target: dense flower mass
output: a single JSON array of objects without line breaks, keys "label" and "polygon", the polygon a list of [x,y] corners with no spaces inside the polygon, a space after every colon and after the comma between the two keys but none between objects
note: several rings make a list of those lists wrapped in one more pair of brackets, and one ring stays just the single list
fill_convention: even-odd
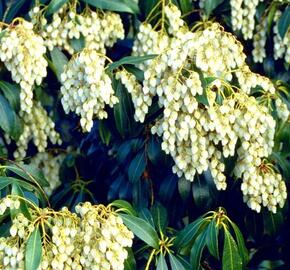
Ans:
[{"label": "dense flower mass", "polygon": [[[25,249],[30,236],[36,229],[41,231],[42,260],[38,269],[42,270],[53,269],[51,270],[72,269],[96,269],[119,270],[124,269],[124,262],[128,255],[126,248],[132,246],[133,235],[123,223],[122,219],[108,206],[100,205],[92,205],[87,202],[76,206],[76,214],[70,212],[66,207],[57,212],[47,208],[41,209],[33,205],[29,208],[31,219],[29,219],[21,213],[15,216],[10,227],[10,236],[0,238],[0,265],[1,269],[24,269],[25,261]],[[11,197],[6,197],[0,201],[0,214],[2,215],[8,209],[18,209],[20,206],[20,201]]]},{"label": "dense flower mass", "polygon": [[106,58],[93,49],[84,49],[83,51],[73,57],[65,67],[64,71],[61,75],[61,79],[62,85],[61,89],[62,97],[62,104],[65,112],[68,113],[72,111],[81,116],[80,124],[84,131],[90,131],[93,125],[93,118],[96,117],[99,119],[107,118],[107,113],[104,109],[106,105],[112,106],[118,102],[118,98],[114,94],[110,77],[106,74],[105,70]]},{"label": "dense flower mass", "polygon": [[51,153],[45,152],[39,152],[32,158],[31,159],[29,164],[30,164],[42,170],[44,176],[48,181],[49,185],[48,187],[44,187],[45,192],[49,195],[61,184],[60,179],[59,172],[61,164],[65,157],[65,155],[64,154],[60,154],[55,156]]},{"label": "dense flower mass", "polygon": [[14,151],[14,156],[17,160],[18,158],[23,159],[26,155],[26,151],[28,147],[28,144],[32,139],[39,152],[44,152],[47,147],[48,143],[48,139],[54,144],[61,144],[60,136],[55,130],[55,124],[41,105],[40,102],[35,102],[31,109],[31,114],[23,111],[20,112],[20,116],[23,121],[23,132],[20,136],[19,140],[17,142],[17,148],[15,152]]},{"label": "dense flower mass", "polygon": [[73,40],[84,38],[85,48],[95,49],[100,52],[105,53],[106,51],[105,47],[112,47],[117,40],[118,39],[124,39],[124,31],[122,22],[120,17],[117,13],[100,11],[95,12],[87,8],[80,14],[77,13],[76,8],[76,1],[72,1],[72,3],[63,5],[57,12],[53,14],[52,22],[48,23],[43,13],[45,11],[37,6],[31,10],[30,15],[35,26],[46,41],[46,45],[50,51],[55,47],[63,48],[71,54],[77,51],[72,44]]},{"label": "dense flower mass", "polygon": [[[215,183],[218,189],[226,189],[226,183],[224,159],[233,156],[237,153],[238,159],[234,172],[236,177],[243,178],[244,183],[248,183],[248,175],[256,174],[256,180],[264,176],[260,168],[263,159],[268,157],[271,153],[274,145],[275,122],[266,106],[259,104],[258,100],[249,96],[253,88],[260,87],[264,95],[261,101],[272,96],[276,99],[283,119],[287,121],[288,111],[284,106],[284,115],[281,108],[283,103],[277,96],[275,88],[270,80],[258,74],[251,72],[245,61],[246,57],[243,51],[243,47],[232,34],[225,32],[221,26],[216,23],[200,27],[194,32],[189,31],[184,23],[176,23],[180,20],[180,14],[175,13],[174,6],[168,5],[165,13],[169,27],[168,32],[155,30],[146,23],[140,26],[140,32],[137,36],[133,49],[134,55],[151,54],[159,54],[156,58],[140,66],[145,72],[142,86],[126,71],[119,71],[118,76],[131,94],[135,108],[135,119],[143,123],[146,114],[154,96],[158,95],[158,102],[160,107],[164,108],[163,115],[152,128],[152,134],[156,133],[163,138],[162,149],[173,157],[174,161],[173,172],[192,181],[196,173],[200,174],[210,169]],[[254,180],[255,184],[254,192],[247,190],[248,185],[243,184],[243,193],[250,208],[260,212],[260,205],[267,206],[271,211],[276,212],[276,205],[283,205],[286,198],[285,185],[283,181],[269,183],[269,190],[260,189],[262,183]],[[150,45],[158,40],[162,41],[155,47]],[[268,199],[261,199],[265,197],[270,198],[275,197],[276,201]],[[239,85],[233,84],[237,77]],[[179,29],[173,27],[179,24]],[[240,141],[242,146],[237,147]]]},{"label": "dense flower mass", "polygon": [[47,66],[47,62],[44,56],[46,49],[44,41],[41,36],[34,33],[32,24],[20,18],[17,24],[8,26],[5,30],[4,34],[1,38],[0,51],[0,58],[10,72],[13,80],[20,85],[21,89],[20,97],[21,101],[21,110],[30,114],[33,104],[33,89],[35,84],[40,85],[43,79],[47,74],[46,68]]}]

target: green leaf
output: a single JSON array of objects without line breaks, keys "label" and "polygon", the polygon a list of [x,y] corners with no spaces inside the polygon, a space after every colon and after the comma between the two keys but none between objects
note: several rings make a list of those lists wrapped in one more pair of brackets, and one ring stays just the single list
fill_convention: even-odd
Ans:
[{"label": "green leaf", "polygon": [[225,0],[205,0],[204,5],[205,15],[206,13],[207,17],[209,17],[215,8],[223,2]]},{"label": "green leaf", "polygon": [[55,71],[58,79],[60,82],[60,77],[63,72],[64,68],[64,67],[68,62],[68,60],[64,53],[59,49],[59,48],[55,47],[54,48],[50,53],[53,65],[54,65]]},{"label": "green leaf", "polygon": [[81,35],[82,36],[78,39],[74,38],[71,40],[70,39],[70,44],[73,49],[77,52],[79,52],[83,50],[86,44],[85,45],[85,40],[83,36]]},{"label": "green leaf", "polygon": [[4,81],[0,81],[0,87],[5,97],[9,102],[11,106],[14,110],[18,111],[20,106],[20,90],[18,86],[14,84],[10,84],[10,83]]},{"label": "green leaf", "polygon": [[178,181],[178,190],[181,197],[185,202],[186,198],[187,200],[190,194],[191,188],[191,186],[192,182],[191,182],[187,180],[183,177],[181,177]]},{"label": "green leaf", "polygon": [[200,232],[200,231],[206,223],[206,222],[202,217],[189,224],[184,228],[180,231],[178,232],[176,238],[174,242],[174,246],[178,249],[180,249],[183,247],[187,246]]},{"label": "green leaf", "polygon": [[46,16],[48,16],[52,14],[57,12],[62,6],[68,2],[70,1],[68,0],[51,0],[51,2],[49,4],[45,13]]},{"label": "green leaf", "polygon": [[146,221],[148,223],[153,227],[155,228],[154,220],[151,212],[146,208],[143,208],[138,211],[138,216],[142,219]]},{"label": "green leaf", "polygon": [[190,261],[193,268],[193,269],[197,270],[200,269],[200,262],[202,254],[204,248],[206,243],[205,238],[206,240],[206,231],[205,231],[199,235],[195,241],[191,249],[190,254]]},{"label": "green leaf", "polygon": [[111,133],[108,127],[107,126],[105,121],[101,120],[99,122],[99,134],[102,141],[102,142],[108,146],[110,142],[111,138]]},{"label": "green leaf", "polygon": [[207,230],[206,243],[210,253],[216,258],[219,259],[218,239],[219,228],[217,226],[215,219],[212,219],[210,223],[207,228]]},{"label": "green leaf", "polygon": [[273,2],[272,1],[271,7],[268,14],[267,19],[267,31],[269,35],[271,30],[271,29],[275,14],[276,14],[277,8],[277,3]]},{"label": "green leaf", "polygon": [[87,3],[93,6],[98,8],[103,9],[121,12],[125,12],[135,14],[139,13],[139,9],[137,3],[132,0],[117,0],[119,1],[113,0],[81,0],[85,3]]},{"label": "green leaf", "polygon": [[168,270],[168,268],[165,258],[163,254],[160,254],[158,260],[157,264],[157,268],[155,269],[160,270]]},{"label": "green leaf", "polygon": [[151,54],[153,55],[135,56],[127,56],[123,58],[118,61],[114,62],[110,64],[109,65],[107,69],[109,70],[107,71],[112,71],[122,65],[127,64],[135,65],[154,58],[158,55],[156,54]]},{"label": "green leaf", "polygon": [[0,96],[0,128],[2,128],[4,132],[5,132],[10,135],[13,139],[17,140],[19,137],[21,133],[22,127],[20,123],[20,121],[18,117],[6,99],[1,95]]},{"label": "green leaf", "polygon": [[231,225],[234,231],[236,240],[237,242],[239,254],[242,260],[244,266],[249,261],[249,257],[248,250],[247,250],[243,236],[237,225],[235,223],[231,222]]},{"label": "green leaf", "polygon": [[235,241],[227,229],[224,230],[225,234],[224,241],[224,246],[222,262],[222,269],[225,270],[241,270],[242,268],[242,261],[240,256],[239,255],[237,246]]},{"label": "green leaf", "polygon": [[145,171],[146,165],[145,155],[144,151],[141,151],[141,152],[137,154],[131,162],[128,169],[128,175],[130,182],[134,183],[138,181],[141,177],[144,171]]},{"label": "green leaf", "polygon": [[126,201],[122,200],[116,200],[109,204],[112,205],[114,207],[119,208],[117,209],[122,209],[122,211],[127,213],[128,214],[133,216],[137,216],[137,213],[130,203]]},{"label": "green leaf", "polygon": [[133,65],[124,65],[124,68],[129,72],[133,74],[139,82],[143,82],[144,78],[144,72],[140,69],[136,67]]},{"label": "green leaf", "polygon": [[36,167],[32,165],[20,164],[22,165],[11,165],[5,166],[6,168],[19,176],[29,181],[34,183],[36,182],[42,187],[48,187],[49,185],[41,170]]},{"label": "green leaf", "polygon": [[157,233],[153,227],[143,219],[137,217],[131,216],[124,214],[119,214],[122,218],[125,225],[139,238],[143,241],[150,246],[154,248],[158,248],[159,246],[159,241]]},{"label": "green leaf", "polygon": [[171,268],[173,270],[186,270],[186,269],[183,265],[179,260],[177,257],[176,257],[171,253],[169,253],[169,257]]},{"label": "green leaf", "polygon": [[290,6],[287,6],[282,15],[279,19],[278,22],[278,32],[281,38],[283,39],[285,36],[285,35],[287,32],[290,25]]},{"label": "green leaf", "polygon": [[182,13],[184,14],[189,13],[192,9],[192,1],[190,0],[179,0]]},{"label": "green leaf", "polygon": [[[17,215],[17,214],[21,212],[23,215],[29,219],[31,219],[31,215],[30,214],[29,209],[26,202],[22,200],[20,200],[20,205],[19,209],[12,209],[10,210],[11,214],[13,217]],[[20,197],[25,198],[24,194],[20,186],[15,182],[13,183],[12,184],[11,194],[13,195],[16,195]]]},{"label": "green leaf", "polygon": [[133,252],[131,248],[128,248],[127,250],[128,254],[127,258],[124,263],[124,270],[135,270],[136,268],[136,260],[135,260]]},{"label": "green leaf", "polygon": [[115,93],[119,100],[119,103],[115,104],[113,109],[114,111],[114,116],[116,127],[120,135],[124,138],[126,134],[130,134],[132,127],[133,103],[132,105],[132,103],[131,98],[125,87],[122,85],[120,81],[116,81],[114,80],[112,81],[116,83],[112,85],[115,90]]},{"label": "green leaf", "polygon": [[283,224],[284,221],[282,213],[279,211],[276,213],[275,214],[271,212],[267,211],[268,212],[263,212],[264,231],[265,234],[267,234],[271,236],[275,236],[275,235],[279,230]]},{"label": "green leaf", "polygon": [[161,204],[157,203],[156,204],[155,203],[151,209],[152,214],[156,228],[160,231],[164,231],[165,228],[168,222],[168,216],[166,208],[164,208]]},{"label": "green leaf", "polygon": [[15,16],[25,3],[25,0],[10,0],[6,1],[6,5],[7,7],[3,16],[3,21],[9,23],[15,18]]},{"label": "green leaf", "polygon": [[9,177],[2,177],[1,175],[0,180],[0,190],[4,189],[6,187],[11,184],[12,184],[11,179],[10,181]]},{"label": "green leaf", "polygon": [[36,227],[29,237],[27,241],[27,243],[25,251],[25,270],[34,270],[38,269],[39,266],[41,261],[42,253],[42,244],[40,232],[38,227]]}]

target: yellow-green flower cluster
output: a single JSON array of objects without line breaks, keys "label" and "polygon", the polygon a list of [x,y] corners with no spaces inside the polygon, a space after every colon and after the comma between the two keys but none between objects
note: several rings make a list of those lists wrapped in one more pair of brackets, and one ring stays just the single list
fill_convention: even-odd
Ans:
[{"label": "yellow-green flower cluster", "polygon": [[23,122],[23,131],[20,137],[16,143],[17,147],[16,151],[14,152],[14,156],[17,160],[18,158],[23,159],[26,155],[26,151],[28,147],[28,143],[32,140],[37,148],[38,152],[44,152],[48,144],[48,140],[50,140],[52,144],[61,144],[61,139],[59,134],[55,130],[55,124],[52,120],[48,115],[45,109],[41,106],[40,102],[34,102],[34,103],[29,114],[23,111],[20,111],[20,117]]},{"label": "yellow-green flower cluster", "polygon": [[21,110],[29,114],[33,105],[33,89],[35,84],[40,85],[43,79],[47,74],[46,67],[47,69],[47,62],[44,56],[46,49],[44,41],[42,37],[34,33],[32,24],[19,17],[18,22],[7,27],[4,31],[5,31],[4,35],[1,39],[0,50],[0,58],[10,72],[13,80],[20,85],[21,89],[20,96],[20,100]]},{"label": "yellow-green flower cluster", "polygon": [[[164,109],[162,116],[151,129],[152,134],[156,133],[163,138],[162,148],[166,153],[171,155],[175,163],[172,169],[179,177],[183,176],[192,182],[196,173],[200,174],[210,169],[217,189],[226,189],[226,183],[224,159],[238,154],[238,161],[235,168],[235,176],[247,183],[247,177],[253,165],[257,173],[261,174],[259,169],[263,160],[271,154],[274,143],[275,122],[267,107],[259,104],[258,100],[249,96],[252,88],[260,87],[265,97],[273,96],[277,97],[275,87],[269,79],[255,73],[251,72],[245,61],[246,57],[243,51],[243,47],[232,34],[228,33],[217,23],[197,26],[194,32],[190,31],[185,24],[179,23],[179,29],[171,30],[172,25],[182,18],[172,18],[171,14],[176,14],[174,6],[168,5],[165,12],[169,26],[168,33],[163,26],[160,30],[155,30],[147,24],[140,26],[140,31],[134,44],[134,55],[152,53],[159,54],[156,58],[147,62],[141,67],[144,71],[143,87],[129,74],[125,71],[121,71],[118,76],[131,93],[135,109],[135,119],[143,122],[154,95],[158,97],[159,106]],[[285,200],[284,181],[279,181],[280,188],[275,193],[279,192],[279,198],[276,203],[261,199],[264,193],[260,190],[250,193],[243,185],[243,193],[248,204],[253,210],[260,211],[259,205],[267,206],[271,211],[276,212],[276,205],[282,206]],[[166,41],[161,47],[151,47],[152,40],[159,40],[161,36]],[[275,189],[272,182],[270,189]],[[242,143],[238,148],[238,141]],[[237,80],[239,84],[233,84]]]},{"label": "yellow-green flower cluster", "polygon": [[[76,206],[76,213],[72,213],[66,207],[57,212],[48,208],[41,209],[31,203],[28,204],[31,219],[27,219],[22,213],[18,214],[13,218],[10,230],[10,236],[0,238],[0,268],[13,270],[24,269],[25,261],[25,251],[28,239],[35,230],[39,230],[41,235],[41,247],[36,248],[42,248],[42,257],[38,270],[60,270],[64,269],[89,270],[94,269],[115,270],[124,269],[124,262],[128,255],[126,248],[132,246],[133,233],[127,229],[122,220],[109,206],[99,205],[92,205],[87,202]],[[15,199],[11,196],[3,199],[0,203],[1,216],[8,208],[19,208],[20,202],[23,198]]]},{"label": "yellow-green flower cluster", "polygon": [[87,7],[81,14],[76,13],[77,5],[76,1],[71,1],[71,3],[63,5],[57,12],[52,15],[52,22],[48,23],[44,16],[44,10],[37,6],[30,11],[30,16],[34,25],[39,31],[42,36],[46,41],[46,45],[50,51],[55,47],[63,48],[71,54],[75,53],[75,50],[71,43],[73,39],[77,39],[84,38],[86,48],[95,49],[100,52],[105,53],[106,51],[105,47],[112,47],[117,40],[124,38],[124,31],[122,21],[119,14],[107,11],[93,11]]}]

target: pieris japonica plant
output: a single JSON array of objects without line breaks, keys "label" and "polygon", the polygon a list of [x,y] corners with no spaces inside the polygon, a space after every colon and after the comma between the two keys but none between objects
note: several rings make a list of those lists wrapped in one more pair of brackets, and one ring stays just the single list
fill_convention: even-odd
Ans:
[{"label": "pieris japonica plant", "polygon": [[290,18],[289,1],[177,0],[40,0],[28,1],[3,0],[0,6],[0,269],[14,270],[67,269],[126,269],[169,269],[176,270],[219,269],[228,270],[251,269],[288,269],[290,247],[288,194],[290,174],[290,141],[289,48]]}]

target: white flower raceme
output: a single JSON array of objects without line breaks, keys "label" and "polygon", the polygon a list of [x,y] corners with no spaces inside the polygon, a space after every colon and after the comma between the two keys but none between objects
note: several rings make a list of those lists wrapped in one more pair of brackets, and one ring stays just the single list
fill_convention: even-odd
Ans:
[{"label": "white flower raceme", "polygon": [[238,31],[236,30],[241,30],[243,35],[244,39],[252,39],[255,26],[255,16],[256,10],[260,0],[230,0],[231,10],[231,19],[233,30]]},{"label": "white flower raceme", "polygon": [[34,33],[32,24],[20,18],[19,21],[16,25],[11,25],[6,28],[4,35],[1,39],[0,50],[0,58],[10,72],[13,80],[20,85],[21,89],[20,96],[21,104],[21,110],[30,114],[33,103],[33,88],[35,84],[40,85],[43,79],[47,74],[46,67],[47,69],[47,62],[44,56],[46,49],[43,38],[42,37]]},{"label": "white flower raceme", "polygon": [[60,179],[59,172],[61,164],[65,157],[65,155],[61,154],[54,156],[53,154],[46,152],[39,152],[31,159],[29,164],[33,165],[38,168],[42,170],[46,179],[48,180],[49,185],[48,187],[44,187],[45,192],[49,195],[51,195],[52,191],[56,189],[60,184]]},{"label": "white flower raceme", "polygon": [[[65,207],[57,212],[51,209],[45,208],[44,209],[29,207],[31,220],[27,219],[22,213],[18,214],[13,218],[10,230],[10,236],[0,238],[0,268],[13,270],[24,269],[25,255],[26,246],[29,236],[42,221],[45,226],[41,227],[42,241],[42,256],[40,265],[37,270],[60,270],[64,269],[89,270],[93,269],[124,270],[124,262],[128,255],[126,248],[132,246],[133,233],[127,229],[122,220],[109,206],[99,205],[92,205],[88,202],[76,206],[76,214],[71,212]],[[0,209],[5,208],[15,208],[14,204],[18,203],[19,208],[19,201],[6,197],[0,203]],[[4,213],[4,209],[0,214]]]},{"label": "white flower raceme", "polygon": [[84,49],[83,51],[73,56],[69,63],[65,66],[64,71],[61,75],[61,80],[62,84],[61,88],[62,98],[62,104],[65,112],[69,113],[70,111],[74,112],[81,117],[80,123],[83,131],[90,131],[93,125],[93,118],[103,119],[107,117],[107,113],[104,109],[106,105],[112,106],[118,102],[118,98],[114,95],[114,91],[111,84],[112,83],[110,78],[105,71],[105,66],[106,58],[93,49]]},{"label": "white flower raceme", "polygon": [[49,117],[45,109],[41,106],[40,102],[35,102],[33,105],[29,114],[26,112],[20,111],[20,117],[23,121],[23,132],[20,137],[16,144],[17,144],[17,149],[14,153],[14,158],[24,158],[26,155],[26,151],[30,140],[34,140],[33,141],[39,152],[44,152],[48,144],[48,139],[54,144],[61,144],[60,136],[54,129],[55,125],[53,121]]},{"label": "white flower raceme", "polygon": [[[172,169],[179,177],[183,176],[192,182],[195,175],[210,170],[217,188],[226,190],[226,183],[224,159],[233,156],[237,153],[238,159],[235,170],[235,176],[245,180],[250,168],[249,164],[254,163],[256,167],[260,166],[263,158],[267,158],[271,154],[275,129],[275,123],[267,108],[259,104],[255,98],[248,96],[253,88],[260,87],[267,97],[277,95],[273,83],[267,78],[255,73],[251,72],[245,61],[246,57],[243,51],[243,47],[232,34],[225,32],[223,28],[216,23],[206,26],[197,28],[195,32],[191,32],[184,23],[178,28],[166,32],[163,28],[156,30],[146,23],[140,26],[140,31],[134,44],[133,55],[158,54],[156,58],[148,61],[140,67],[144,70],[144,77],[143,86],[130,74],[124,70],[118,72],[117,76],[126,87],[131,94],[135,108],[135,119],[143,123],[154,96],[158,96],[158,105],[165,110],[151,130],[153,134],[157,133],[163,140],[161,147],[166,153],[171,155],[175,163]],[[166,9],[169,28],[181,18],[172,18],[175,9],[170,4]],[[160,46],[151,46],[152,41],[162,40],[166,41]],[[275,209],[265,202],[263,205],[275,212]],[[200,99],[207,95],[208,105]],[[239,141],[242,145],[236,150]],[[217,99],[222,99],[218,104]],[[238,85],[234,83],[237,79]]]},{"label": "white flower raceme", "polygon": [[289,47],[290,41],[290,28],[288,28],[288,30],[285,35],[283,39],[281,37],[278,30],[278,21],[282,14],[280,10],[277,10],[274,17],[274,23],[275,23],[273,28],[274,36],[274,59],[276,60],[283,57],[284,55],[285,61],[285,62],[289,64],[290,62],[290,45]]},{"label": "white flower raceme", "polygon": [[87,8],[86,8],[81,15],[76,12],[76,4],[71,3],[63,6],[57,12],[53,14],[52,22],[48,24],[40,8],[36,7],[29,12],[33,22],[39,30],[41,35],[46,41],[46,45],[50,51],[57,46],[65,49],[72,55],[75,51],[74,47],[70,44],[73,39],[84,38],[86,48],[95,49],[105,54],[106,50],[105,47],[112,47],[117,40],[118,39],[124,39],[124,30],[121,18],[118,13],[99,11],[95,12]]},{"label": "white flower raceme", "polygon": [[254,62],[258,63],[262,63],[264,58],[266,57],[266,52],[265,47],[267,36],[267,20],[266,18],[260,23],[262,24],[257,25],[256,30],[256,32],[253,37],[253,44],[254,48],[252,52]]}]

